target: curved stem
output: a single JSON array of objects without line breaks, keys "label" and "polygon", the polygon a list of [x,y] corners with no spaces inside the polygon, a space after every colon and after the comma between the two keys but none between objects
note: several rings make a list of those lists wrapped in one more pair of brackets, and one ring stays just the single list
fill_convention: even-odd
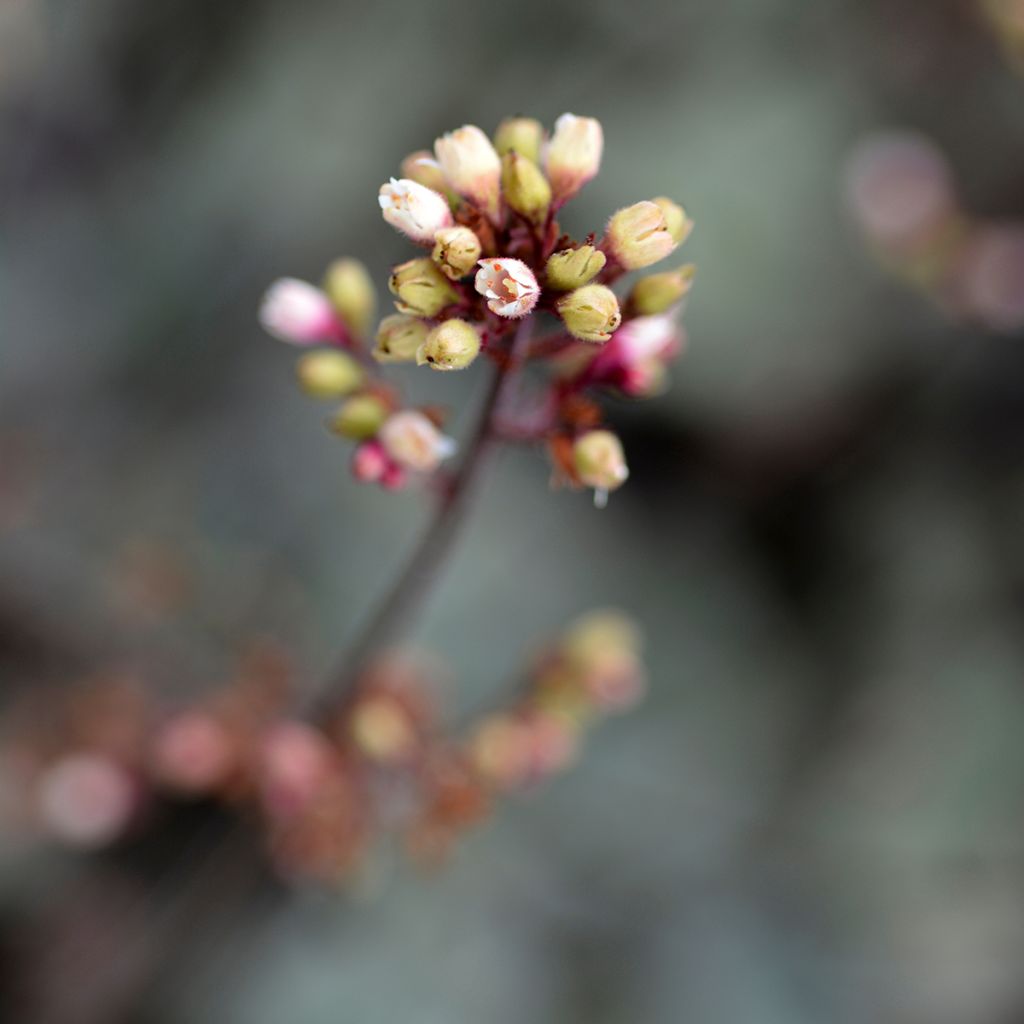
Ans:
[{"label": "curved stem", "polygon": [[367,665],[378,651],[406,628],[436,583],[463,524],[489,451],[498,438],[497,417],[507,400],[510,388],[527,354],[532,325],[528,317],[518,328],[507,357],[496,363],[476,426],[472,433],[461,466],[443,491],[429,523],[402,569],[341,663],[335,668],[321,692],[315,696],[311,712],[314,719],[329,716],[354,693]]}]

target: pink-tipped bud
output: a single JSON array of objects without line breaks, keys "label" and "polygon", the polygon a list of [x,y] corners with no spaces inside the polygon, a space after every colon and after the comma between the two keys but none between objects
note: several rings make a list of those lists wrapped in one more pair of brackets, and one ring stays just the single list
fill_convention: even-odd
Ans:
[{"label": "pink-tipped bud", "polygon": [[397,491],[403,489],[408,483],[408,474],[402,467],[390,461],[380,478],[379,483],[382,488],[387,491]]},{"label": "pink-tipped bud", "polygon": [[381,428],[379,436],[386,453],[398,466],[416,472],[430,472],[436,469],[440,462],[454,453],[455,445],[453,440],[441,433],[430,419],[422,413],[414,410],[405,410],[392,414]]},{"label": "pink-tipped bud", "polygon": [[500,159],[489,138],[479,127],[467,125],[443,136],[435,141],[435,154],[446,179],[454,190],[487,214],[492,220],[496,219],[500,204],[500,184],[501,168]]},{"label": "pink-tipped bud", "polygon": [[291,817],[310,804],[329,780],[337,766],[335,751],[323,733],[301,722],[283,722],[274,727],[265,740],[261,755],[261,794],[265,808],[270,816],[278,819]]},{"label": "pink-tipped bud", "polygon": [[421,244],[432,244],[436,231],[454,224],[447,200],[435,191],[413,180],[392,178],[389,183],[382,185],[379,191],[378,201],[385,221],[414,241]]},{"label": "pink-tipped bud", "polygon": [[163,724],[155,736],[152,754],[152,770],[158,780],[169,787],[184,793],[197,794],[209,792],[225,781],[234,766],[234,749],[231,739],[223,725],[216,717],[204,712],[193,711],[181,713]]},{"label": "pink-tipped bud", "polygon": [[359,444],[355,449],[352,456],[352,473],[356,480],[363,482],[377,482],[381,480],[391,464],[383,447],[377,440],[371,440]]},{"label": "pink-tipped bud", "polygon": [[488,308],[498,315],[509,318],[520,318],[530,313],[536,305],[540,295],[540,287],[533,272],[528,265],[520,260],[508,258],[481,259],[474,283],[477,292],[487,299]]},{"label": "pink-tipped bud", "polygon": [[651,395],[660,390],[665,380],[665,365],[681,350],[682,332],[671,315],[636,317],[625,323],[599,353],[589,368],[589,376],[596,383],[604,383],[635,397]]},{"label": "pink-tipped bud", "polygon": [[259,311],[259,318],[262,326],[270,334],[287,343],[305,345],[328,340],[336,340],[345,332],[326,294],[311,284],[294,278],[281,278],[273,283],[264,296]]},{"label": "pink-tipped bud", "polygon": [[567,113],[560,116],[555,124],[555,130],[547,149],[545,168],[552,189],[553,203],[560,205],[572,197],[588,182],[596,176],[600,167],[603,147],[603,132],[599,120]]},{"label": "pink-tipped bud", "polygon": [[54,836],[76,846],[95,848],[111,842],[123,832],[134,810],[136,798],[135,787],[123,768],[108,758],[98,754],[81,753],[64,756],[54,763],[39,780],[38,807],[41,820]]}]

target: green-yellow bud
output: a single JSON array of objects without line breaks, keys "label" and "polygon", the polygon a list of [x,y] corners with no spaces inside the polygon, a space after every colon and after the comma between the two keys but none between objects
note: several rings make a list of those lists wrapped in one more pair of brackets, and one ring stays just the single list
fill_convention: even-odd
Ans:
[{"label": "green-yellow bud", "polygon": [[334,261],[328,268],[325,278],[324,289],[344,322],[355,335],[362,337],[368,333],[375,313],[377,300],[376,289],[364,265],[358,260],[346,258]]},{"label": "green-yellow bud", "polygon": [[591,430],[577,438],[573,446],[573,467],[579,479],[583,484],[605,492],[615,490],[625,482],[629,474],[620,440],[615,434],[607,430]]},{"label": "green-yellow bud", "polygon": [[558,300],[556,307],[568,331],[575,337],[584,341],[600,343],[606,342],[621,323],[621,315],[616,295],[607,286],[591,284],[572,291]]},{"label": "green-yellow bud", "polygon": [[387,418],[389,411],[387,405],[379,398],[373,395],[356,395],[345,402],[328,423],[332,432],[353,440],[364,440],[375,436]]},{"label": "green-yellow bud", "polygon": [[547,285],[554,290],[566,291],[581,287],[591,281],[604,268],[606,261],[605,254],[591,245],[584,245],[579,247],[562,250],[554,253],[548,260],[545,268]]},{"label": "green-yellow bud", "polygon": [[627,307],[631,313],[643,316],[660,314],[674,306],[690,291],[696,269],[693,264],[687,264],[675,270],[649,275],[636,282],[627,302]]},{"label": "green-yellow bud", "polygon": [[305,354],[298,360],[296,371],[299,384],[305,393],[316,398],[336,398],[348,395],[359,389],[365,380],[365,372],[352,357],[342,352],[325,350]]},{"label": "green-yellow bud", "polygon": [[656,197],[653,201],[661,210],[664,216],[667,228],[674,241],[678,244],[682,244],[689,235],[693,227],[693,222],[686,214],[683,208],[670,199],[663,197]]},{"label": "green-yellow bud", "polygon": [[543,136],[543,127],[536,119],[516,117],[503,120],[495,133],[495,147],[500,156],[513,151],[534,162],[539,164],[541,143]]},{"label": "green-yellow bud", "polygon": [[678,245],[669,230],[664,212],[656,202],[642,201],[615,213],[609,221],[607,232],[608,247],[623,268],[630,270],[643,268],[659,261],[669,255]]},{"label": "green-yellow bud", "polygon": [[458,296],[448,280],[429,258],[417,258],[395,267],[389,282],[389,288],[397,300],[395,304],[400,312],[415,316],[435,317],[447,306],[458,300]]},{"label": "green-yellow bud", "polygon": [[439,229],[436,233],[432,258],[439,268],[449,279],[456,280],[466,276],[473,270],[481,255],[482,249],[478,236],[468,227],[458,225]]},{"label": "green-yellow bud", "polygon": [[551,188],[543,173],[532,160],[516,152],[508,152],[502,158],[501,186],[506,203],[510,208],[536,224],[542,223],[547,215],[551,200]]},{"label": "green-yellow bud", "polygon": [[476,358],[480,350],[480,337],[477,331],[471,324],[459,319],[448,319],[431,331],[417,354],[418,365],[428,364],[434,369],[443,371],[462,369],[470,365]]},{"label": "green-yellow bud", "polygon": [[377,361],[383,363],[408,362],[415,360],[417,352],[429,333],[430,327],[425,321],[402,314],[393,314],[384,318],[379,325],[376,337],[376,345],[371,354]]}]

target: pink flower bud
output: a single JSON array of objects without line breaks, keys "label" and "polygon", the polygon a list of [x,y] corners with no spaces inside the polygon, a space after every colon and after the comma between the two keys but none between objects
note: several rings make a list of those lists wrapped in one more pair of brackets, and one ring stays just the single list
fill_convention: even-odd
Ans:
[{"label": "pink flower bud", "polygon": [[1024,227],[1017,225],[985,228],[976,233],[967,246],[960,281],[964,300],[970,312],[990,328],[997,331],[1012,332],[1024,328]]},{"label": "pink flower bud", "polygon": [[274,282],[265,294],[259,310],[259,318],[262,326],[267,332],[281,340],[292,344],[305,345],[324,340],[337,340],[343,335],[344,330],[326,294],[309,283],[292,278],[283,278]]},{"label": "pink flower bud", "polygon": [[392,178],[389,183],[380,187],[378,200],[385,221],[414,241],[423,244],[432,243],[437,230],[453,225],[453,220],[447,200],[436,192],[413,180]]},{"label": "pink flower bud", "polygon": [[401,467],[393,463],[389,463],[382,474],[379,481],[381,487],[388,491],[397,491],[403,489],[408,482],[408,476],[405,470]]},{"label": "pink flower bud", "polygon": [[234,765],[234,753],[232,741],[223,725],[216,717],[204,712],[193,711],[180,714],[165,723],[155,736],[152,758],[152,769],[157,779],[170,787],[186,793],[198,794],[211,791],[226,779]]},{"label": "pink flower bud", "polygon": [[442,460],[452,455],[456,449],[454,441],[440,432],[427,416],[415,410],[404,410],[391,415],[380,430],[379,438],[388,456],[400,467],[417,472],[430,472],[436,469]]},{"label": "pink flower bud", "polygon": [[98,754],[80,753],[63,756],[49,768],[39,781],[38,804],[40,818],[50,831],[60,839],[78,846],[94,848],[107,844],[119,836],[127,825],[135,806],[135,791],[133,783],[123,768],[108,758]]},{"label": "pink flower bud", "polygon": [[555,130],[547,149],[545,167],[552,190],[554,204],[560,205],[573,196],[599,172],[603,147],[603,132],[599,120],[565,113],[555,122]]},{"label": "pink flower bud", "polygon": [[489,138],[479,127],[468,125],[443,136],[435,141],[435,154],[445,177],[453,189],[483,211],[493,220],[497,218],[500,202],[500,182],[501,168],[500,159]]},{"label": "pink flower bud", "polygon": [[300,722],[281,722],[269,733],[264,743],[261,759],[261,792],[264,805],[271,817],[280,819],[293,816],[311,803],[330,779],[337,766],[335,750],[322,732]]},{"label": "pink flower bud", "polygon": [[356,480],[363,482],[379,482],[391,465],[383,446],[376,439],[360,443],[355,449],[352,458],[352,473]]},{"label": "pink flower bud", "polygon": [[504,258],[492,258],[479,261],[480,268],[475,277],[475,290],[487,298],[488,309],[501,316],[511,318],[520,318],[530,313],[536,305],[540,295],[540,288],[533,272],[528,265],[518,259]]},{"label": "pink flower bud", "polygon": [[599,352],[586,372],[591,381],[612,386],[631,396],[650,395],[658,390],[665,378],[665,366],[678,352],[681,346],[682,332],[672,317],[667,314],[635,318],[625,323]]}]

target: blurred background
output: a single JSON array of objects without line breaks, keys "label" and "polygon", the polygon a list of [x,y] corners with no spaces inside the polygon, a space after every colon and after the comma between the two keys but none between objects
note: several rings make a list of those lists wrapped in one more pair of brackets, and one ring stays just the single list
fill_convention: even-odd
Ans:
[{"label": "blurred background", "polygon": [[[258,329],[255,311],[267,282],[284,274],[315,280],[332,257],[358,256],[383,282],[407,245],[381,221],[374,193],[403,157],[452,127],[526,113],[550,123],[564,110],[600,117],[607,137],[603,171],[568,211],[564,227],[581,237],[623,204],[665,193],[683,203],[698,225],[684,252],[700,269],[686,316],[690,344],[664,397],[611,407],[633,474],[601,514],[584,493],[550,493],[543,452],[510,450],[490,469],[474,520],[414,636],[451,665],[457,707],[499,699],[527,650],[582,610],[612,603],[644,625],[652,682],[646,703],[597,732],[576,769],[506,807],[435,877],[383,859],[356,894],[304,891],[236,902],[214,927],[198,915],[162,949],[160,864],[200,859],[186,826],[169,849],[86,855],[4,839],[0,880],[0,979],[12,1020],[180,1022],[585,1022],[996,1024],[1024,1020],[1024,315],[987,325],[899,278],[877,256],[845,200],[850,154],[874,133],[900,127],[926,136],[946,157],[962,207],[989,223],[1024,219],[1024,84],[992,13],[974,0],[682,0],[676,3],[354,4],[315,0],[1,0],[0,46],[0,677],[9,707],[29,688],[58,702],[62,683],[121,658],[144,667],[149,684],[179,696],[221,681],[254,637],[280,645],[310,680],[332,663],[413,542],[426,510],[413,491],[391,496],[350,480],[347,447],[322,429],[322,413],[294,388],[291,356]],[[458,409],[456,431],[468,424],[478,374],[425,375],[398,369],[412,390]]]}]

